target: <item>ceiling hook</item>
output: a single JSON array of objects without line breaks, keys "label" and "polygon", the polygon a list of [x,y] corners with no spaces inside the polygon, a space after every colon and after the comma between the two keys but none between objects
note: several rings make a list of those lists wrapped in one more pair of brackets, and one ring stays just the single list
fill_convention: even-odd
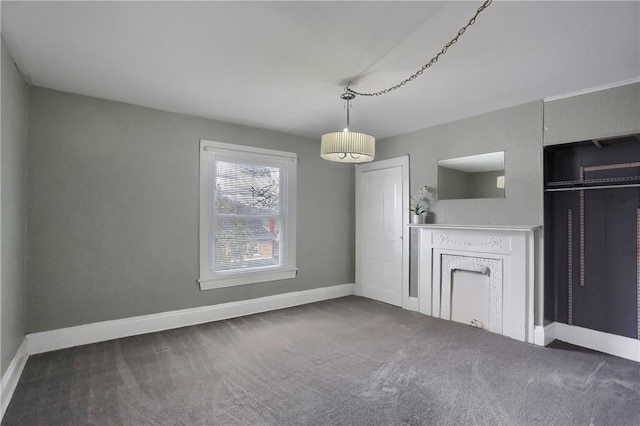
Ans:
[{"label": "ceiling hook", "polygon": [[345,94],[341,95],[341,98],[345,99],[345,96],[350,98],[351,99],[355,98],[355,93],[350,87],[351,82],[348,82],[344,89]]}]

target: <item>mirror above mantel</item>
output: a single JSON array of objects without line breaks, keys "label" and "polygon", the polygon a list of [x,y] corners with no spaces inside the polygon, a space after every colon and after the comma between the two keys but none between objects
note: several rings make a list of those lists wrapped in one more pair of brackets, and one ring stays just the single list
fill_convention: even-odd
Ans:
[{"label": "mirror above mantel", "polygon": [[505,151],[501,151],[476,155],[438,160],[438,200],[467,199],[490,198],[505,198]]}]

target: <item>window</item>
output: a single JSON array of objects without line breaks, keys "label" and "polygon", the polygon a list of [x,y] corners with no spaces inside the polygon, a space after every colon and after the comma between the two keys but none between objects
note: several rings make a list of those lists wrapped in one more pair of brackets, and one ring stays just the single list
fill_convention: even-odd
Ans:
[{"label": "window", "polygon": [[295,250],[296,215],[295,203],[297,160],[296,154],[286,152],[201,140],[200,156],[200,281],[201,290],[292,278],[296,277]]}]

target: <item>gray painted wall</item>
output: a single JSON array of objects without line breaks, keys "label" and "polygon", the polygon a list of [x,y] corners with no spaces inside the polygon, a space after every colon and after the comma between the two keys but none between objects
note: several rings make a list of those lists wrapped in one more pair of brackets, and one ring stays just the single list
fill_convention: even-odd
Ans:
[{"label": "gray painted wall", "polygon": [[[542,158],[543,106],[544,110],[544,145],[571,142],[640,132],[640,82],[628,85],[545,103],[537,102],[521,105],[383,140],[377,146],[377,159],[391,158],[406,154],[410,155],[411,194],[424,185],[436,187],[437,181],[437,160],[442,159],[505,150],[505,199],[442,200],[438,202],[433,218],[435,223],[458,224],[531,225],[541,225],[543,221],[543,175]],[[536,246],[535,323],[541,325],[543,320],[542,302],[543,296],[543,259],[544,245],[541,227],[535,232]],[[416,264],[415,254],[412,250],[412,265]]]},{"label": "gray painted wall", "polygon": [[395,157],[409,153],[410,157],[410,186],[412,194],[423,186],[437,187],[437,160],[505,150],[506,199],[439,200],[435,210],[435,222],[449,224],[542,225],[542,102],[534,102],[421,130],[381,141],[377,147],[377,160]]},{"label": "gray painted wall", "polygon": [[[320,160],[317,141],[269,131],[159,111],[38,88],[30,88],[30,126],[28,151],[29,293],[29,331],[39,331],[92,322],[245,299],[354,281],[354,250],[353,167]],[[198,140],[202,138],[297,152],[301,159],[299,172],[298,279],[200,292],[197,285]],[[437,186],[437,159],[505,150],[506,199],[445,200],[438,203],[431,218],[437,223],[515,225],[540,225],[542,221],[542,102],[534,102],[379,141],[377,160],[411,154],[411,192],[424,185]],[[545,104],[546,144],[639,132],[640,123],[632,116],[638,112],[638,84],[551,102]],[[541,232],[537,232],[537,271],[541,278],[543,248]],[[603,124],[591,129],[588,137],[584,129],[599,121]],[[537,282],[536,298],[540,300],[542,286]],[[540,324],[542,311],[536,311],[536,322]],[[605,118],[615,112],[617,118]]]},{"label": "gray painted wall", "polygon": [[0,334],[0,371],[2,376],[23,340],[27,329],[25,260],[26,250],[26,219],[25,215],[26,197],[26,147],[27,101],[28,88],[22,76],[16,67],[2,39],[1,44],[1,136],[1,195],[0,214],[1,229],[0,302],[1,327]]},{"label": "gray painted wall", "polygon": [[[640,82],[576,96],[550,101],[544,103],[544,133],[543,142],[544,146],[618,136],[636,133],[640,133]],[[543,270],[543,246],[539,246],[538,253],[540,277]],[[542,281],[537,294],[543,295]],[[509,187],[507,182],[507,192]]]},{"label": "gray painted wall", "polygon": [[[93,322],[233,301],[354,282],[354,174],[352,166],[324,161],[319,157],[319,141],[280,133],[149,109],[115,102],[32,87],[30,91],[30,126],[28,138],[28,178],[29,266],[28,285],[29,331],[34,332]],[[295,279],[203,291],[198,288],[198,148],[200,139],[255,146],[295,152],[299,155],[297,254],[299,273]]]},{"label": "gray painted wall", "polygon": [[631,134],[640,132],[640,83],[635,83],[614,88],[548,102],[544,105],[544,145],[550,145]]},{"label": "gray painted wall", "polygon": [[[377,159],[391,158],[406,154],[410,154],[410,186],[412,194],[424,185],[437,187],[437,160],[505,150],[505,198],[489,199],[446,200],[438,201],[432,217],[434,222],[443,224],[502,225],[541,225],[543,217],[542,138],[542,102],[534,102],[421,130],[381,141],[377,147]],[[535,324],[542,324],[543,319],[542,300],[542,233],[538,230],[535,237],[537,246],[536,256],[537,276],[535,287]],[[415,277],[415,271],[410,271],[410,277]],[[412,269],[417,264],[413,258]]]}]

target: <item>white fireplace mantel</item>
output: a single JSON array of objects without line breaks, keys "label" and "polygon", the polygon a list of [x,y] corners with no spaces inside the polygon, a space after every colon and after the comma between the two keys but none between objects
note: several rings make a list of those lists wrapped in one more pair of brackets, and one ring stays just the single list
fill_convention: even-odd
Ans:
[{"label": "white fireplace mantel", "polygon": [[498,231],[526,232],[525,233],[531,232],[540,227],[538,226],[513,226],[505,225],[507,226],[499,225],[465,225],[443,224],[408,224],[409,227],[417,228],[438,229],[461,230],[472,230],[489,231],[493,230]]},{"label": "white fireplace mantel", "polygon": [[476,263],[486,259],[496,263],[492,268],[500,267],[500,288],[492,293],[500,295],[492,301],[492,313],[499,312],[501,317],[493,321],[492,331],[521,341],[534,342],[534,236],[535,226],[493,226],[425,224],[427,225],[409,225],[419,230],[418,260],[418,293],[420,312],[436,317],[448,319],[447,301],[442,304],[442,298],[450,297],[449,290],[452,259],[460,259],[459,264],[465,264],[465,258]]}]

